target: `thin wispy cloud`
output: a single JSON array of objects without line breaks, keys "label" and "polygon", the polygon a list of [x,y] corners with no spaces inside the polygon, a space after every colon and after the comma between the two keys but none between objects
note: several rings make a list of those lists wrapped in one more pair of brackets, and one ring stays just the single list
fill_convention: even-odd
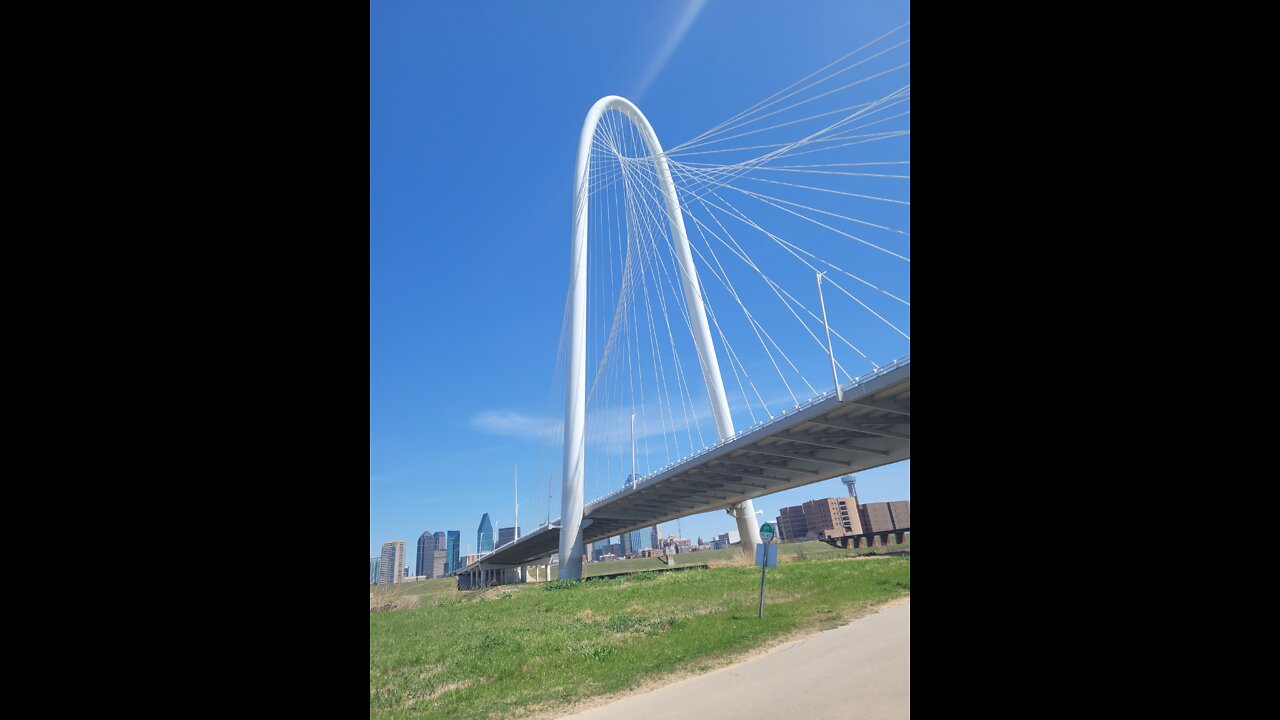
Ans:
[{"label": "thin wispy cloud", "polygon": [[514,411],[504,410],[487,410],[474,414],[469,422],[472,428],[487,434],[528,439],[536,439],[548,434],[555,436],[560,432],[560,425],[549,428],[546,420]]},{"label": "thin wispy cloud", "polygon": [[[699,403],[686,415],[677,407],[673,409],[675,417],[663,416],[663,411],[651,403],[646,413],[643,407],[614,407],[604,411],[592,408],[587,414],[586,440],[589,445],[608,446],[622,443],[630,438],[630,415],[634,409],[637,413],[636,435],[638,439],[657,437],[667,433],[687,433],[686,421],[703,425],[704,432],[714,433],[710,410],[706,403]],[[563,442],[563,418],[548,419],[532,416],[514,410],[485,410],[474,414],[468,423],[472,429],[491,435],[539,440],[551,444]]]},{"label": "thin wispy cloud", "polygon": [[685,7],[665,40],[656,52],[637,85],[631,96],[633,100],[638,101],[661,73],[675,52],[694,23],[706,3],[706,0],[692,0]]}]

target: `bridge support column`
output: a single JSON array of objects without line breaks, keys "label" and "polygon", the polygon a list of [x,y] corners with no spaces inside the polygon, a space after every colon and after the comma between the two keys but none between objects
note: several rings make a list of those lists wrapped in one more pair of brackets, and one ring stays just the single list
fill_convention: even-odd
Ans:
[{"label": "bridge support column", "polygon": [[904,543],[905,533],[901,532],[894,533],[895,537],[896,544],[900,545]]},{"label": "bridge support column", "polygon": [[[755,523],[755,512],[752,500],[747,500],[725,510],[727,513],[734,517],[738,528],[740,539],[740,548],[744,554],[754,558],[756,545],[760,544],[761,540],[758,527]],[[721,430],[720,438],[732,436],[732,421],[728,419],[729,431],[727,435]]]}]

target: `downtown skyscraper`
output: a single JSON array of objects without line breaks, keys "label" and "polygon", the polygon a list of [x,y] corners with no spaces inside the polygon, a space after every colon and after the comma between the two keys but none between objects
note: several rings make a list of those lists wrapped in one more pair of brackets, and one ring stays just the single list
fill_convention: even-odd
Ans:
[{"label": "downtown skyscraper", "polygon": [[379,562],[378,577],[378,585],[391,584],[401,582],[405,576],[406,548],[406,542],[402,540],[384,542]]},{"label": "downtown skyscraper", "polygon": [[433,534],[433,538],[435,543],[435,547],[433,555],[432,566],[433,577],[438,578],[443,578],[448,572],[448,567],[446,545],[446,533],[442,531],[438,531]]},{"label": "downtown skyscraper", "polygon": [[494,547],[494,538],[493,527],[488,514],[483,513],[477,532],[477,553],[487,553],[493,551]]},{"label": "downtown skyscraper", "polygon": [[460,531],[447,531],[446,536],[446,573],[452,573],[461,566],[460,559]]},{"label": "downtown skyscraper", "polygon": [[436,540],[431,531],[426,531],[418,538],[415,571],[415,575],[429,578],[434,577],[432,570],[432,554],[436,549]]}]

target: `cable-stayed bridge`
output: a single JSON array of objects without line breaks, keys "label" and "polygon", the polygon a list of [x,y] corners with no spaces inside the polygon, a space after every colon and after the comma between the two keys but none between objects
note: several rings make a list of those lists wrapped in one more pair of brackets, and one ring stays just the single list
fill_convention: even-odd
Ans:
[{"label": "cable-stayed bridge", "polygon": [[[750,499],[910,458],[910,358],[904,358],[843,387],[843,401],[833,390],[787,412],[773,420],[748,429],[644,480],[594,501],[584,508],[583,540],[585,544],[690,515],[731,507]],[[541,526],[460,571],[471,587],[500,581],[513,568],[538,564],[560,549],[559,519]]]},{"label": "cable-stayed bridge", "polygon": [[[689,515],[725,508],[736,520],[745,552],[760,541],[753,498],[910,458],[909,23],[888,31],[680,145],[664,150],[649,119],[628,99],[608,95],[591,106],[581,131],[574,183],[570,277],[544,432],[549,459],[537,476],[560,477],[560,518],[542,526],[459,571],[469,586],[513,579],[512,569],[560,554],[559,578],[581,578],[584,544]],[[584,503],[588,479],[598,499]],[[561,450],[555,470],[550,450]],[[562,407],[563,423],[550,419]]]}]

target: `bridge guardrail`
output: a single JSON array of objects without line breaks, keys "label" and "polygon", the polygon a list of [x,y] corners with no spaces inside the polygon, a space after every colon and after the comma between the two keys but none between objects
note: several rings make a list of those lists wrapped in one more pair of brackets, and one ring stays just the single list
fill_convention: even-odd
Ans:
[{"label": "bridge guardrail", "polygon": [[[779,413],[766,421],[761,421],[724,439],[719,440],[699,451],[672,462],[638,479],[630,486],[617,489],[584,504],[584,506],[597,503],[631,489],[638,488],[666,471],[750,434],[836,395],[834,388]],[[847,391],[897,368],[909,365],[911,355],[906,355],[859,376],[841,387],[841,391]]]}]

